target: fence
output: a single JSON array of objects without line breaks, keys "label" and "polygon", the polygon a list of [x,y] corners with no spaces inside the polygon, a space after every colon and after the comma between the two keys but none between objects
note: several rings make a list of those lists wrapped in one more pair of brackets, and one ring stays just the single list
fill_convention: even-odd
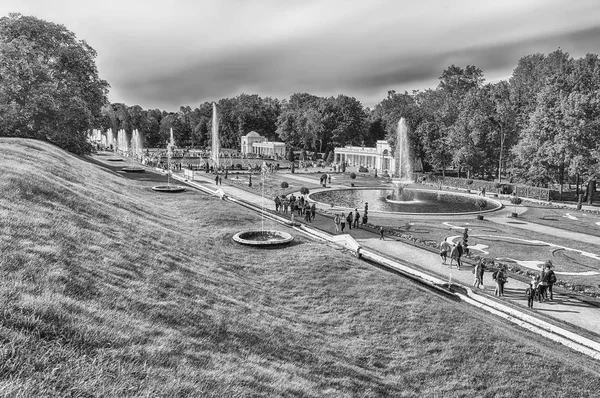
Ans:
[{"label": "fence", "polygon": [[415,173],[416,180],[424,183],[443,186],[447,186],[469,190],[480,191],[484,188],[487,193],[510,194],[514,194],[517,196],[534,199],[550,201],[551,197],[551,190],[547,188],[535,187],[520,184],[491,182],[490,181],[451,177],[444,177],[435,174]]}]

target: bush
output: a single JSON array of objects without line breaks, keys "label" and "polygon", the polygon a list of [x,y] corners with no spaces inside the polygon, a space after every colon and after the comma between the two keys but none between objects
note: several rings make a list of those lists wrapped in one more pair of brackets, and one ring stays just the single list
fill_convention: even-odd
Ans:
[{"label": "bush", "polygon": [[309,193],[309,189],[305,187],[303,187],[300,189],[300,193],[303,195],[308,195]]},{"label": "bush", "polygon": [[368,172],[368,168],[361,166],[360,166],[358,171],[362,173],[366,173]]},{"label": "bush", "polygon": [[467,181],[466,179],[466,183],[467,185],[471,185],[473,184],[473,180],[472,179],[468,179]]},{"label": "bush", "polygon": [[280,185],[282,189],[283,187],[284,189],[289,187],[289,185],[286,181],[282,181]]},{"label": "bush", "polygon": [[238,163],[235,165],[236,169],[241,170],[242,168],[242,164]]},{"label": "bush", "polygon": [[480,211],[484,209],[482,208],[485,208],[487,204],[487,202],[486,200],[482,198],[478,198],[475,203],[477,207],[478,207]]},{"label": "bush", "polygon": [[520,205],[522,203],[522,199],[521,198],[516,196],[512,196],[510,199],[510,202],[514,205]]},{"label": "bush", "polygon": [[353,172],[350,173],[350,178],[352,179],[356,179],[356,174]]}]

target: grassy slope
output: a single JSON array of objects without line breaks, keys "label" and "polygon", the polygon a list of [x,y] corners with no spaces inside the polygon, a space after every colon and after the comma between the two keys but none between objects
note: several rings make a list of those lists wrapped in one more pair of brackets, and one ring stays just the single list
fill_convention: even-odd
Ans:
[{"label": "grassy slope", "polygon": [[369,266],[337,250],[296,235],[296,244],[281,250],[252,249],[233,244],[230,237],[237,231],[258,227],[261,219],[241,208],[195,192],[161,196],[150,191],[148,182],[127,180],[40,142],[0,138],[0,306],[0,396],[217,396],[238,397],[255,396],[323,397],[332,396],[491,396],[594,396],[600,388],[600,365],[545,340],[427,292],[398,277]]}]

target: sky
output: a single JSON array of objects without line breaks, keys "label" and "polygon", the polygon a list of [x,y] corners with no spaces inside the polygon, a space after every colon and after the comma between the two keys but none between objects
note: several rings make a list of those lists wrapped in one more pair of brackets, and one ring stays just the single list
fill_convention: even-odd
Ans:
[{"label": "sky", "polygon": [[487,82],[508,79],[520,58],[533,53],[549,53],[559,48],[578,59],[588,53],[600,54],[600,1],[596,0],[340,0],[121,0],[1,0],[0,17],[16,12],[63,25],[98,51],[97,64],[100,76],[111,85],[109,101],[173,111],[184,105],[195,106],[244,93],[287,99],[292,93],[305,92],[320,96],[335,96],[342,94],[355,97],[365,106],[372,107],[386,97],[389,90],[401,92],[437,87],[442,71],[452,64],[462,67],[474,65],[482,69]]}]

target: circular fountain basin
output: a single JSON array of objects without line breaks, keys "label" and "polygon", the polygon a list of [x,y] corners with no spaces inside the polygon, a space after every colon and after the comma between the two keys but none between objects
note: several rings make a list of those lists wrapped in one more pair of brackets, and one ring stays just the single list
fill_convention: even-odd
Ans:
[{"label": "circular fountain basin", "polygon": [[249,231],[240,232],[234,235],[232,239],[239,244],[262,247],[272,246],[285,244],[290,242],[293,240],[293,236],[285,232],[274,230],[251,230]]},{"label": "circular fountain basin", "polygon": [[[504,207],[499,201],[474,195],[452,192],[416,189],[405,187],[398,194],[394,188],[382,189],[354,189],[326,190],[319,191],[309,194],[310,199],[323,204],[327,206],[333,204],[338,207],[354,209],[355,208],[361,209],[367,201],[370,212],[417,214],[456,215],[479,214],[494,211]],[[476,203],[477,199],[485,199],[485,205],[481,210]]]},{"label": "circular fountain basin", "polygon": [[160,186],[156,186],[152,187],[152,190],[157,192],[172,193],[178,193],[186,191],[186,187],[177,185],[162,185]]},{"label": "circular fountain basin", "polygon": [[145,169],[143,167],[131,166],[126,166],[128,167],[123,167],[121,170],[125,172],[132,173],[141,173],[145,172]]}]

